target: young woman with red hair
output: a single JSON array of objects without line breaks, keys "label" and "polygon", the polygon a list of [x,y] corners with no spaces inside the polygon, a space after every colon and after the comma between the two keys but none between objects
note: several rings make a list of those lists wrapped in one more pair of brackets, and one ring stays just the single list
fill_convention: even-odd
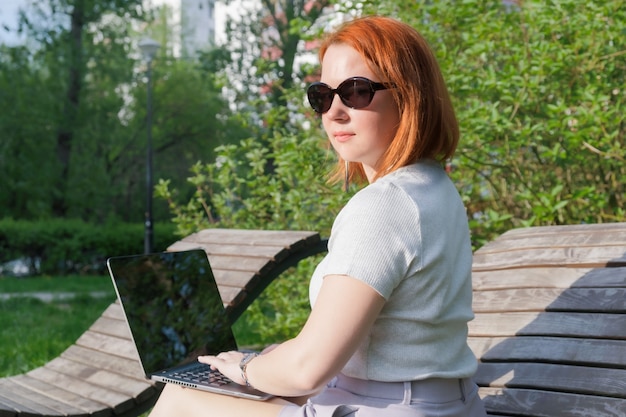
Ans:
[{"label": "young woman with red hair", "polygon": [[333,178],[368,184],[353,196],[336,218],[330,236],[328,254],[317,267],[310,284],[311,314],[300,333],[293,339],[267,349],[256,357],[233,351],[199,358],[235,381],[275,395],[274,399],[258,402],[167,385],[151,416],[337,417],[484,417],[485,411],[472,378],[478,364],[467,343],[467,322],[473,318],[471,303],[471,244],[465,210],[457,191],[442,166],[456,149],[460,131],[438,63],[425,40],[411,27],[391,18],[365,17],[350,21],[326,38],[320,50],[321,82],[313,83],[306,92],[311,106],[319,115],[339,161]]}]

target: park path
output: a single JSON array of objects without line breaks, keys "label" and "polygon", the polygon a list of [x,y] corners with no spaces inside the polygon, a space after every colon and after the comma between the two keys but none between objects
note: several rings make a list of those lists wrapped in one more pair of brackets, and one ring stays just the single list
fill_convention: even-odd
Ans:
[{"label": "park path", "polygon": [[9,293],[4,293],[0,294],[0,301],[21,297],[24,298],[35,298],[45,302],[61,301],[73,298],[79,295],[86,294],[93,298],[102,298],[111,296],[111,293],[106,291],[94,291],[86,293],[64,292],[31,292]]}]

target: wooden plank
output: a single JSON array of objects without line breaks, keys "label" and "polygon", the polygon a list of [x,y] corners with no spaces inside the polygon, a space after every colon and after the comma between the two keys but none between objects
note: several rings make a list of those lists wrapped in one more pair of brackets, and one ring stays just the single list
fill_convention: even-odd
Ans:
[{"label": "wooden plank", "polygon": [[517,228],[509,230],[499,237],[506,237],[526,235],[535,235],[539,234],[544,235],[553,235],[566,233],[591,234],[603,234],[607,232],[622,231],[626,231],[626,222],[617,222],[613,223],[602,223],[580,224],[546,226],[536,226],[524,228]]},{"label": "wooden plank", "polygon": [[489,271],[474,271],[472,274],[473,288],[478,291],[483,290],[505,289],[510,288],[576,288],[599,287],[626,288],[626,268],[622,267],[612,268],[563,268],[555,267],[535,268],[523,268],[507,270]]},{"label": "wooden plank", "polygon": [[248,257],[228,256],[214,255],[210,257],[210,262],[212,269],[220,270],[249,271],[252,275],[255,273],[263,274],[275,265],[272,260],[268,258]]},{"label": "wooden plank", "polygon": [[528,388],[552,391],[559,391],[571,393],[586,394],[622,398],[626,398],[626,369],[608,369],[559,364],[539,363],[482,363],[474,378],[477,383],[481,386],[517,388]]},{"label": "wooden plank", "polygon": [[498,270],[531,267],[564,267],[593,268],[606,266],[610,263],[615,266],[626,266],[626,260],[623,246],[605,246],[603,247],[561,247],[541,248],[502,252],[484,252],[478,251],[474,254],[473,271]]},{"label": "wooden plank", "polygon": [[139,356],[132,340],[110,336],[88,330],[79,337],[75,344],[81,346],[113,355],[133,360],[139,360]]},{"label": "wooden plank", "polygon": [[0,417],[17,417],[17,411],[20,405],[13,400],[9,399],[2,395],[2,393],[0,390]]},{"label": "wooden plank", "polygon": [[[75,416],[82,415],[88,415],[92,417],[106,417],[112,415],[112,410],[104,407],[102,403],[85,398],[66,390],[62,387],[37,380],[26,375],[19,375],[11,378],[12,381],[24,388],[24,392],[35,392],[59,403],[63,404],[62,412]],[[75,409],[78,411],[69,411]]]},{"label": "wooden plank", "polygon": [[89,330],[95,332],[123,339],[129,339],[132,337],[130,331],[126,322],[124,321],[113,319],[107,317],[101,316],[92,325]]},{"label": "wooden plank", "polygon": [[75,393],[80,396],[102,403],[104,407],[113,409],[116,414],[120,414],[134,408],[135,402],[130,396],[111,390],[105,388],[99,385],[91,383],[79,378],[72,377],[44,367],[31,370],[27,375],[35,379],[51,384],[55,384],[61,386],[65,389]]},{"label": "wooden plank", "polygon": [[507,312],[503,313],[477,313],[473,321],[468,323],[469,335],[478,337],[501,336],[519,336],[523,335],[532,336],[555,336],[593,338],[600,338],[620,340],[626,340],[626,317],[620,314],[547,312],[543,313],[525,312]]},{"label": "wooden plank", "polygon": [[118,392],[133,398],[137,398],[143,395],[145,391],[151,392],[152,384],[144,379],[129,378],[123,375],[105,370],[98,367],[88,366],[83,363],[75,362],[63,357],[58,357],[44,365],[48,370],[52,370],[77,379],[94,384],[112,391]]},{"label": "wooden plank", "polygon": [[118,300],[116,300],[110,305],[108,307],[102,314],[102,317],[105,317],[118,320],[125,321],[125,317],[121,306]]},{"label": "wooden plank", "polygon": [[595,247],[626,246],[626,230],[605,231],[592,233],[584,232],[574,232],[565,227],[561,232],[551,233],[547,233],[544,231],[537,231],[536,233],[510,234],[506,233],[496,239],[490,244],[486,245],[479,249],[480,252],[484,252],[495,253],[499,252],[531,249],[552,248],[558,247],[562,248],[573,247]]},{"label": "wooden plank", "polygon": [[[531,242],[535,241],[544,242],[551,242],[555,245],[559,242],[577,241],[577,245],[582,245],[586,243],[591,246],[614,241],[620,241],[623,243],[624,234],[626,231],[626,222],[620,223],[585,224],[577,225],[541,226],[511,229],[484,245],[480,250],[490,250],[509,244],[506,242],[517,242],[517,246],[524,246],[524,242]],[[525,245],[528,246],[536,246],[536,244]]]},{"label": "wooden plank", "polygon": [[242,288],[248,288],[253,287],[258,284],[260,277],[258,274],[247,271],[224,270],[220,269],[213,269],[214,275],[217,283],[219,287],[224,286]]},{"label": "wooden plank", "polygon": [[273,260],[278,262],[286,257],[290,251],[287,248],[280,246],[239,245],[201,242],[193,241],[181,240],[168,247],[168,251],[182,251],[200,248],[206,252],[209,257],[217,255],[235,256],[260,257]]},{"label": "wooden plank", "polygon": [[550,337],[534,336],[521,336],[519,337],[470,337],[467,342],[477,358],[484,362],[494,361],[499,362],[507,361],[520,362],[545,362],[567,364],[574,364],[600,367],[626,369],[626,340],[589,339],[581,338]]},{"label": "wooden plank", "polygon": [[90,349],[76,345],[72,345],[60,355],[64,358],[91,366],[117,373],[124,376],[142,381],[148,381],[140,364],[137,359],[133,360]]},{"label": "wooden plank", "polygon": [[168,247],[167,251],[173,251],[194,248],[187,243],[196,244],[204,248],[207,247],[210,253],[217,254],[221,253],[219,249],[215,252],[215,246],[231,246],[274,247],[273,256],[276,260],[280,260],[287,255],[283,250],[284,248],[290,252],[298,250],[310,245],[313,245],[321,240],[318,232],[281,231],[245,230],[225,229],[206,229],[188,236]]},{"label": "wooden plank", "polygon": [[11,400],[19,404],[18,410],[24,410],[24,412],[19,414],[53,416],[63,416],[69,414],[76,414],[80,416],[86,416],[84,411],[66,404],[59,403],[48,397],[45,397],[38,393],[25,388],[15,383],[11,377],[0,380],[0,388],[3,394],[11,398]]},{"label": "wooden plank", "polygon": [[525,389],[480,388],[479,394],[483,399],[488,412],[493,412],[511,416],[544,417],[567,416],[594,417],[626,417],[626,400],[619,398],[614,398],[588,395],[563,393]]},{"label": "wooden plank", "polygon": [[184,238],[181,240],[207,243],[228,244],[262,246],[269,246],[292,247],[299,246],[300,242],[304,242],[309,243],[319,239],[319,233],[310,231],[276,230],[229,229],[214,228],[216,229],[205,229]]},{"label": "wooden plank", "polygon": [[5,393],[0,389],[0,417],[17,417],[19,411],[21,417],[39,416],[39,414],[36,410],[30,409],[25,405],[21,404],[19,401],[20,397],[14,398],[8,398],[9,393]]},{"label": "wooden plank", "polygon": [[551,311],[595,312],[616,313],[626,313],[626,288],[582,288],[566,289],[544,288],[524,288],[520,289],[495,290],[474,292],[473,297],[473,308],[475,312]]}]

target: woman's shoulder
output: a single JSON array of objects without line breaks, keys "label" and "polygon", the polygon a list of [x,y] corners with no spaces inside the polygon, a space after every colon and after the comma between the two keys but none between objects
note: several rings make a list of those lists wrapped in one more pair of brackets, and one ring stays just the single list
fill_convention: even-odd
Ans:
[{"label": "woman's shoulder", "polygon": [[439,186],[443,182],[451,182],[441,165],[435,161],[427,160],[415,163],[398,169],[390,173],[379,178],[378,180],[362,189],[350,200],[356,203],[364,203],[374,200],[379,200],[388,204],[393,205],[406,200],[410,201],[415,199],[416,194],[420,194],[422,190]]}]

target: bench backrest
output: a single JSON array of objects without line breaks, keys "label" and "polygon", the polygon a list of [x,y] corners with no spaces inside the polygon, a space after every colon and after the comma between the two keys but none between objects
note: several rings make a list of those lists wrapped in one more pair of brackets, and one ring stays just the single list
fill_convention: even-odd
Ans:
[{"label": "bench backrest", "polygon": [[610,224],[543,227],[511,230],[486,245],[475,253],[473,268],[474,306],[476,317],[470,324],[470,345],[481,362],[476,378],[490,415],[538,416],[614,416],[626,416],[626,223]]}]

